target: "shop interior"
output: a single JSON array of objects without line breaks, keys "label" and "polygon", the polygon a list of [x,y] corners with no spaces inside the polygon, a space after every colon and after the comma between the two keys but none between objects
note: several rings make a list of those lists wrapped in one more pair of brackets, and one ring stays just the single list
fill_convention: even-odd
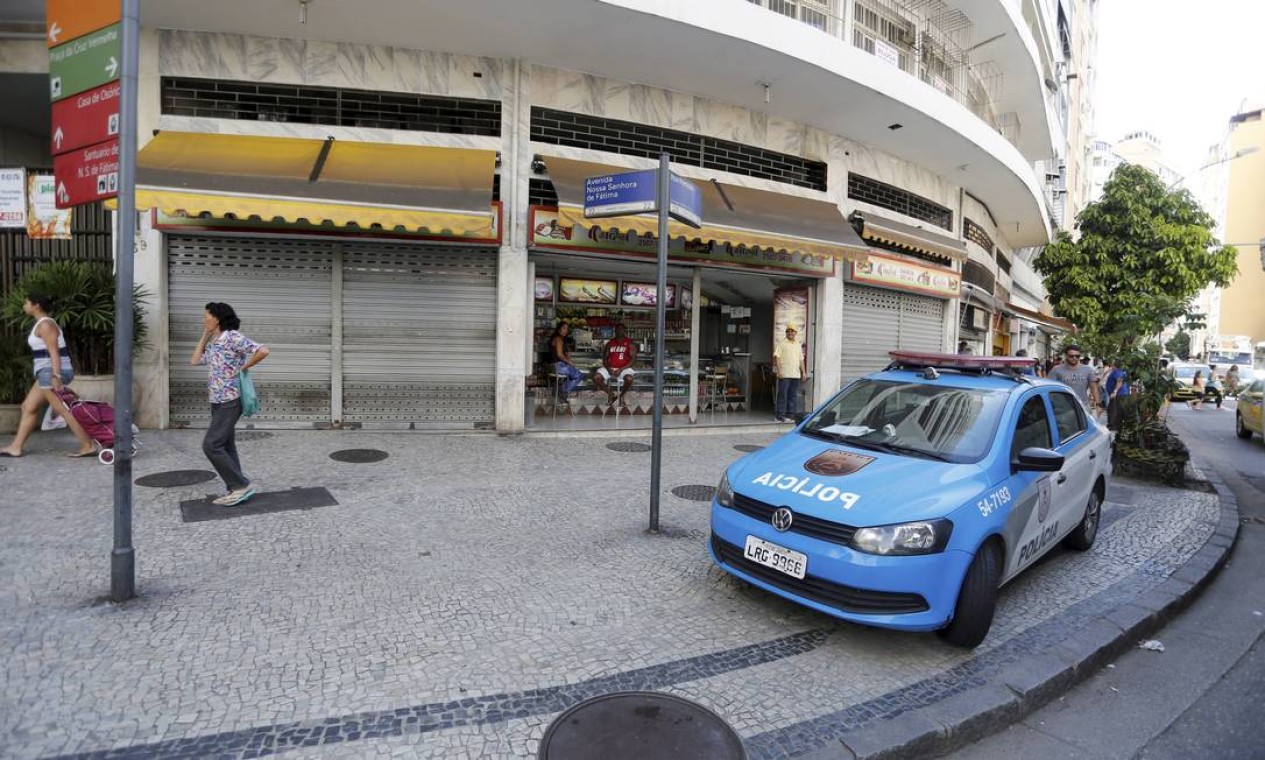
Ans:
[{"label": "shop interior", "polygon": [[[606,429],[617,423],[620,427],[649,427],[652,419],[656,320],[655,265],[651,262],[536,252],[531,258],[534,268],[533,378],[529,380],[527,425],[542,429]],[[770,364],[775,320],[775,293],[789,289],[815,291],[816,280],[758,271],[749,272],[700,266],[701,294],[693,293],[694,266],[671,265],[668,269],[664,383],[665,426],[687,425],[689,414],[691,342],[698,341],[698,425],[744,425],[772,423],[775,383]],[[601,365],[603,348],[621,322],[637,348],[633,387],[622,409],[597,388],[592,372]],[[567,403],[558,403],[558,386],[548,344],[559,321],[570,324],[570,350],[574,363],[586,376]],[[698,335],[691,330],[691,304],[701,298]],[[807,340],[811,359],[813,332],[811,323],[800,326],[802,340]]]}]

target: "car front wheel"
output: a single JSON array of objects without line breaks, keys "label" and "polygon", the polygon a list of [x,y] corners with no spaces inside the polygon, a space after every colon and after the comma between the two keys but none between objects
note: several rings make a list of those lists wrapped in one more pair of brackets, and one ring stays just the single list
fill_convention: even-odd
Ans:
[{"label": "car front wheel", "polygon": [[995,611],[1002,561],[1000,550],[995,543],[989,542],[981,547],[968,569],[958,596],[952,621],[945,627],[936,631],[939,636],[953,645],[973,649],[984,640],[990,628]]},{"label": "car front wheel", "polygon": [[1092,489],[1082,521],[1069,533],[1063,541],[1064,546],[1079,551],[1085,551],[1091,548],[1095,540],[1100,520],[1101,502],[1097,489]]},{"label": "car front wheel", "polygon": [[1252,436],[1252,431],[1244,425],[1244,422],[1241,414],[1236,413],[1236,434],[1241,439],[1250,439]]}]

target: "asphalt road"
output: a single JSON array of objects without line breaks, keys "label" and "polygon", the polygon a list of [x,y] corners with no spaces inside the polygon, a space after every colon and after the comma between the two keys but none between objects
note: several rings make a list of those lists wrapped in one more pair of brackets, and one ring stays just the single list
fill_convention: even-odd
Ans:
[{"label": "asphalt road", "polygon": [[1234,436],[1234,403],[1231,399],[1221,411],[1209,406],[1195,412],[1180,404],[1173,408],[1169,422],[1191,449],[1196,461],[1215,469],[1237,498],[1243,519],[1234,553],[1218,577],[1183,614],[1153,636],[1165,646],[1163,653],[1134,649],[1065,695],[1010,728],[954,753],[952,757],[973,760],[1009,760],[1016,758],[1124,759],[1165,760],[1196,757],[1255,760],[1265,757],[1265,557],[1265,448],[1259,435],[1246,442]]}]

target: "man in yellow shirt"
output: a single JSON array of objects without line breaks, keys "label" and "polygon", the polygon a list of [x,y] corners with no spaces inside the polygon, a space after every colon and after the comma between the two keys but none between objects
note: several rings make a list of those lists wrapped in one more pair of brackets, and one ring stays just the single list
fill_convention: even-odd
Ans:
[{"label": "man in yellow shirt", "polygon": [[805,355],[802,345],[797,339],[797,332],[794,326],[788,325],[785,331],[785,337],[776,344],[773,357],[773,368],[777,378],[777,388],[775,402],[775,422],[795,422],[799,411],[799,397],[801,381],[807,376]]}]

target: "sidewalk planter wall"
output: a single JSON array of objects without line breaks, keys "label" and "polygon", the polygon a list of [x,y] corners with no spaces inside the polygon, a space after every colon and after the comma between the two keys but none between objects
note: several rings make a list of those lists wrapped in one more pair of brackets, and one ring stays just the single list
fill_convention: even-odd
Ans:
[{"label": "sidewalk planter wall", "polygon": [[1122,433],[1113,446],[1113,464],[1117,472],[1172,485],[1181,485],[1184,480],[1186,465],[1190,457],[1189,451],[1183,442],[1162,423],[1154,422],[1139,430],[1129,432],[1127,436]]},{"label": "sidewalk planter wall", "polygon": [[21,412],[20,404],[0,404],[0,434],[11,434],[16,432],[18,424],[20,420]]}]

